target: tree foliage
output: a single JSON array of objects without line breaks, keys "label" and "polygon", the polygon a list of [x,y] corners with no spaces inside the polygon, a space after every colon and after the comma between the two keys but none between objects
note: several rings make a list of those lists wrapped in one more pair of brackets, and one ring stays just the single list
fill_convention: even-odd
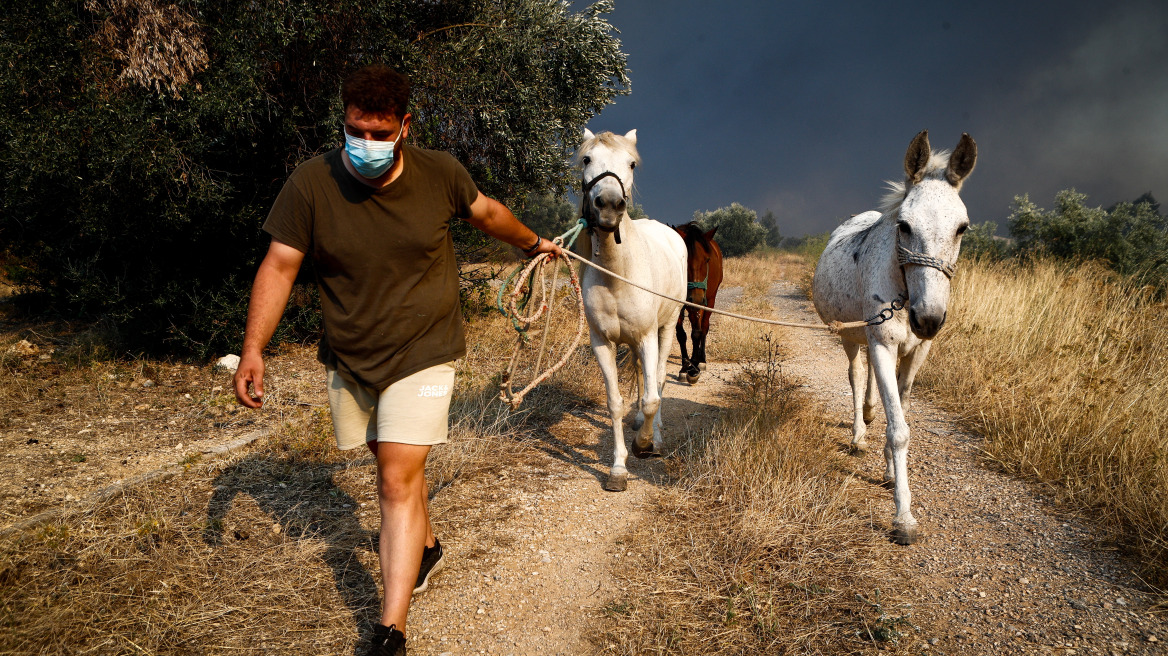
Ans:
[{"label": "tree foliage", "polygon": [[1069,188],[1056,194],[1054,209],[1047,211],[1038,207],[1025,195],[1016,198],[1013,211],[1009,218],[1010,231],[1016,240],[1017,253],[1020,257],[1051,256],[1064,259],[1105,261],[1119,273],[1131,277],[1141,284],[1151,284],[1163,288],[1168,287],[1168,222],[1157,210],[1158,205],[1148,193],[1136,203],[1119,203],[1108,209],[1088,207],[1086,195]]},{"label": "tree foliage", "polygon": [[1007,242],[996,235],[997,223],[990,221],[979,224],[972,224],[962,237],[960,256],[966,258],[975,258],[995,261],[1003,259],[1009,254]]},{"label": "tree foliage", "polygon": [[758,223],[756,212],[735,202],[731,206],[705,212],[699,211],[695,212],[693,219],[704,231],[717,227],[715,239],[720,246],[724,255],[730,257],[743,255],[754,250],[763,244],[767,236],[767,229]]},{"label": "tree foliage", "polygon": [[[484,194],[520,205],[529,189],[550,190],[560,196],[572,180],[569,157],[587,120],[628,87],[624,55],[604,14],[612,10],[612,0],[603,0],[576,14],[555,0],[393,0],[356,4],[341,0],[253,0],[40,0],[12,4],[0,17],[0,171],[0,259],[16,282],[70,316],[112,318],[134,348],[155,348],[170,340],[204,352],[239,342],[247,290],[267,240],[258,228],[292,167],[341,143],[340,81],[355,66],[380,60],[410,75],[414,84],[412,141],[420,146],[450,151],[465,164]],[[476,233],[458,224],[458,242],[475,248]],[[304,311],[311,331],[314,312]]]},{"label": "tree foliage", "polygon": [[781,247],[784,241],[779,228],[777,219],[771,210],[767,210],[767,212],[758,220],[759,224],[766,230],[765,245],[771,248],[777,248]]}]

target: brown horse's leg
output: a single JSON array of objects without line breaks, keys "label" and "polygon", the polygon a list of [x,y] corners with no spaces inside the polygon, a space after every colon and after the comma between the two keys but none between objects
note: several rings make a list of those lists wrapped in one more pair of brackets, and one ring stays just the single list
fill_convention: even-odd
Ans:
[{"label": "brown horse's leg", "polygon": [[693,354],[688,367],[683,369],[683,373],[690,384],[695,384],[699,379],[701,374],[701,370],[698,365],[705,360],[702,354],[704,352],[703,339],[703,335],[701,331],[701,316],[705,312],[689,308],[691,328],[691,332],[692,350]]},{"label": "brown horse's leg", "polygon": [[691,364],[687,351],[686,340],[686,334],[684,328],[684,324],[687,308],[683,306],[680,312],[676,326],[676,336],[680,346],[681,356],[681,366],[679,378],[685,375]]}]

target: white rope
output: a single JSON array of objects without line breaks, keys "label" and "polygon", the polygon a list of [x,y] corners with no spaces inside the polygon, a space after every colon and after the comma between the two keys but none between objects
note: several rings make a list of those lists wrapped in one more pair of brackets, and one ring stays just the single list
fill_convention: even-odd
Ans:
[{"label": "white rope", "polygon": [[868,325],[868,321],[839,322],[834,320],[827,325],[787,322],[743,315],[721,310],[671,297],[641,285],[603,267],[571,251],[563,250],[565,254],[603,273],[651,294],[700,310],[754,322],[787,327],[828,330],[835,333],[845,329],[864,327]]}]

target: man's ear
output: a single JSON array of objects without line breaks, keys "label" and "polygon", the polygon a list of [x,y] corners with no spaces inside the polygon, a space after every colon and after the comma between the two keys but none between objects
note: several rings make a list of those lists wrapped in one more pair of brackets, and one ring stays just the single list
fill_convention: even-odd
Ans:
[{"label": "man's ear", "polygon": [[402,133],[400,139],[403,141],[408,137],[412,120],[412,113],[406,113],[402,119]]}]

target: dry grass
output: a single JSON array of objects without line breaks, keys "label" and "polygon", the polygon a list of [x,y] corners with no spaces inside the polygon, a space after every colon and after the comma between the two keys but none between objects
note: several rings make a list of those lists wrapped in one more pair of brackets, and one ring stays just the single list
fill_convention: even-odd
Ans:
[{"label": "dry grass", "polygon": [[[374,534],[378,527],[372,459],[364,450],[337,452],[326,408],[293,409],[271,437],[211,464],[193,461],[182,475],[133,489],[78,516],[0,539],[0,654],[144,653],[349,653],[380,610]],[[504,318],[491,314],[472,321],[467,333],[471,351],[459,366],[458,393],[453,402],[451,444],[432,451],[428,471],[433,494],[455,481],[490,476],[538,457],[525,441],[545,417],[558,416],[574,403],[591,403],[598,386],[586,347],[577,350],[567,370],[512,414],[497,403],[497,377],[511,351],[513,337]],[[500,520],[464,501],[442,497],[431,504],[435,528],[453,543],[469,543]],[[554,348],[563,337],[558,329],[550,338]]]},{"label": "dry grass", "polygon": [[[737,302],[728,305],[725,292],[719,298],[715,307],[746,315],[767,318],[776,318],[772,305],[768,302],[767,297],[774,282],[779,279],[798,280],[806,268],[804,259],[797,255],[779,252],[761,252],[733,258],[727,258],[724,262],[723,290],[733,287],[742,287],[742,292]],[[715,317],[716,329],[711,329],[707,350],[719,359],[733,361],[756,358],[765,338],[774,338],[777,332],[774,326],[725,317]]]},{"label": "dry grass", "polygon": [[[899,560],[873,517],[875,494],[868,486],[852,482],[850,463],[827,436],[834,430],[824,424],[824,409],[793,380],[782,375],[779,347],[768,335],[774,328],[735,324],[735,329],[714,332],[721,340],[734,331],[751,335],[726,339],[748,363],[732,386],[739,395],[711,433],[690,435],[672,466],[678,484],[659,493],[647,521],[626,539],[649,557],[650,567],[625,573],[627,594],[606,609],[614,622],[597,640],[617,653],[803,654],[889,650],[894,653],[909,650],[898,638],[912,630],[907,607],[899,603],[908,581],[893,563]],[[763,254],[729,261],[727,279],[743,285],[747,301],[734,309],[769,316],[773,308],[761,301],[776,278],[800,279],[805,259]],[[725,342],[718,351],[720,358],[730,348]]]},{"label": "dry grass", "polygon": [[984,435],[987,454],[1012,473],[1049,483],[1074,505],[1095,509],[1103,523],[1135,548],[1150,572],[1161,584],[1168,583],[1168,406],[1168,305],[1095,266],[1072,267],[1047,262],[1028,267],[971,263],[955,277],[949,328],[941,333],[920,381]]}]

